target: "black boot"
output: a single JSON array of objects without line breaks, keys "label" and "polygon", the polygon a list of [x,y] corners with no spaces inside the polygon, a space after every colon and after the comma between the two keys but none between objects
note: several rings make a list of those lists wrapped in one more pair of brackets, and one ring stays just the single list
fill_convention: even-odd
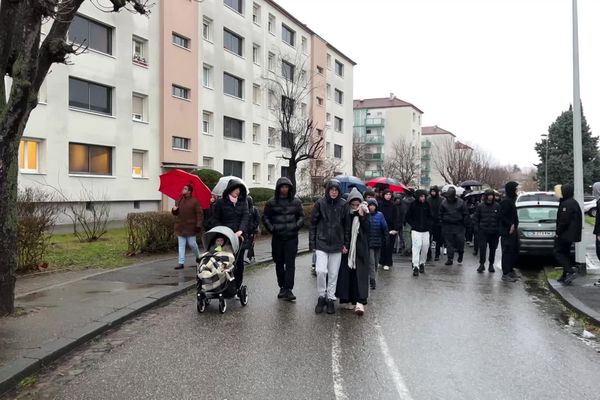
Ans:
[{"label": "black boot", "polygon": [[418,277],[419,275],[419,268],[417,266],[413,266],[413,275],[414,277]]},{"label": "black boot", "polygon": [[485,271],[485,267],[484,264],[480,264],[477,270],[478,273],[482,273]]},{"label": "black boot", "polygon": [[173,268],[176,270],[180,270],[184,268],[184,264],[180,264],[177,266]]},{"label": "black boot", "polygon": [[280,290],[277,296],[278,299],[284,298],[286,294],[286,289],[284,288],[280,288]]},{"label": "black boot", "polygon": [[446,262],[445,264],[446,266],[450,266],[453,265],[453,260],[449,258]]},{"label": "black boot", "polygon": [[323,312],[326,304],[326,300],[325,297],[319,297],[318,300],[318,302],[315,308],[315,313],[319,314]]},{"label": "black boot", "polygon": [[294,301],[296,300],[296,296],[293,294],[292,290],[287,289],[285,294],[283,298],[287,301]]},{"label": "black boot", "polygon": [[419,267],[419,272],[421,273],[425,273],[425,265],[423,264],[422,263]]},{"label": "black boot", "polygon": [[376,280],[374,279],[370,279],[370,288],[371,290],[375,290],[376,288]]},{"label": "black boot", "polygon": [[490,264],[488,270],[491,273],[495,273],[495,269],[493,265],[494,264]]},{"label": "black boot", "polygon": [[328,299],[326,305],[327,310],[327,314],[334,314],[335,312],[334,300]]},{"label": "black boot", "polygon": [[462,263],[463,259],[463,253],[459,253],[458,256],[457,261],[459,264]]},{"label": "black boot", "polygon": [[562,283],[564,282],[567,275],[567,273],[563,271],[562,275],[557,279],[557,282]]}]

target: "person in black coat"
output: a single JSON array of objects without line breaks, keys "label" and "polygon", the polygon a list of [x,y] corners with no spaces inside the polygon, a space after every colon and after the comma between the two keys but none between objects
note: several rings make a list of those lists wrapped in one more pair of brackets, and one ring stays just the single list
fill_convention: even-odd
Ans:
[{"label": "person in black coat", "polygon": [[473,217],[474,228],[477,233],[478,238],[480,262],[477,272],[481,273],[485,271],[486,250],[489,245],[489,264],[488,271],[491,273],[495,272],[494,264],[496,251],[499,243],[500,227],[500,205],[495,202],[495,194],[493,190],[486,190],[485,195],[485,200],[478,205]]},{"label": "person in black coat", "polygon": [[562,195],[557,216],[555,246],[554,248],[555,258],[558,264],[563,267],[563,273],[559,281],[566,285],[570,284],[576,276],[575,262],[571,254],[571,248],[573,244],[581,241],[582,233],[582,222],[583,218],[581,208],[578,202],[573,198],[574,194],[574,189],[572,184],[566,184],[561,187]]},{"label": "person in black coat", "polygon": [[397,207],[394,205],[392,192],[388,189],[384,190],[382,198],[378,202],[379,206],[378,210],[384,215],[389,230],[389,237],[384,248],[382,248],[380,259],[380,262],[383,266],[383,270],[389,270],[393,263],[393,258],[392,260],[394,246],[400,227],[397,226],[398,212]]},{"label": "person in black coat", "polygon": [[234,276],[238,290],[243,282],[245,245],[244,242],[244,234],[248,232],[249,216],[247,197],[247,189],[241,180],[232,178],[229,182],[220,199],[215,202],[213,209],[211,226],[225,226],[231,229],[240,241],[240,250],[241,254],[236,255],[236,266],[234,270]]},{"label": "person in black coat", "polygon": [[[439,211],[442,201],[442,200],[438,186],[432,186],[430,190],[430,195],[427,200],[433,219],[430,235],[430,242],[435,242],[435,250],[434,261],[439,261],[441,249],[443,245],[443,238],[441,226],[439,219]],[[432,257],[432,252],[431,247],[428,250],[427,261],[431,261]]]},{"label": "person in black coat", "polygon": [[258,211],[254,205],[252,196],[247,196],[248,205],[249,213],[249,219],[247,237],[246,243],[247,245],[247,253],[246,257],[250,262],[254,261],[255,255],[254,249],[256,237],[258,233],[260,224],[260,219]]},{"label": "person in black coat", "polygon": [[419,273],[424,273],[427,253],[429,246],[429,238],[430,232],[433,222],[433,218],[429,203],[427,201],[427,194],[425,190],[417,190],[415,194],[416,200],[410,206],[407,215],[407,222],[411,227],[412,254],[413,276],[419,276]]},{"label": "person in black coat", "polygon": [[301,201],[295,195],[295,189],[291,181],[286,177],[282,177],[277,180],[274,196],[265,204],[263,216],[263,224],[272,235],[272,255],[276,268],[277,281],[280,289],[278,298],[292,301],[296,299],[292,291],[294,287],[295,273],[295,261],[298,250],[298,234],[304,223],[304,213]]},{"label": "person in black coat", "polygon": [[447,249],[447,260],[445,264],[448,266],[453,264],[454,253],[458,252],[458,263],[462,263],[464,250],[465,238],[465,228],[468,216],[468,212],[463,200],[457,197],[456,190],[454,187],[450,187],[447,192],[446,197],[443,201],[441,206],[439,215],[445,242]]},{"label": "person in black coat", "polygon": [[500,203],[500,228],[502,255],[502,269],[503,273],[502,280],[508,282],[516,282],[518,278],[514,270],[518,256],[519,246],[518,228],[519,222],[516,205],[518,182],[510,181],[505,186],[505,197]]}]

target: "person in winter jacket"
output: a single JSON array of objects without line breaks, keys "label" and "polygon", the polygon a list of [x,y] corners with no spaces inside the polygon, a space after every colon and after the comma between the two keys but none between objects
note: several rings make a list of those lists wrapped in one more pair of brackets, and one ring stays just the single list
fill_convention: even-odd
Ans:
[{"label": "person in winter jacket", "polygon": [[342,258],[337,284],[336,293],[341,305],[346,305],[346,308],[354,311],[356,315],[360,316],[364,315],[364,307],[367,303],[369,284],[369,246],[370,216],[367,203],[363,202],[363,197],[357,189],[353,189],[348,195],[347,218],[345,218],[345,247],[349,251]]},{"label": "person in winter jacket", "polygon": [[518,231],[519,220],[516,205],[518,182],[510,181],[505,186],[505,197],[500,203],[500,228],[502,255],[502,269],[503,273],[502,280],[508,282],[516,282],[518,278],[514,270],[518,256],[518,248],[519,244]]},{"label": "person in winter jacket", "polygon": [[341,197],[341,186],[338,180],[332,179],[326,183],[325,196],[317,200],[313,208],[309,238],[309,249],[316,252],[316,263],[318,300],[314,311],[319,314],[326,308],[328,314],[335,314],[335,295],[342,254],[347,254],[348,250],[345,246],[345,223],[347,211],[346,203]]},{"label": "person in winter jacket", "polygon": [[243,281],[244,265],[244,241],[245,239],[244,234],[248,232],[249,216],[246,187],[241,180],[235,179],[231,179],[223,193],[221,198],[216,201],[214,205],[211,226],[225,226],[231,229],[240,242],[240,249],[236,259],[236,267],[234,270],[234,276],[237,288],[241,287]]},{"label": "person in winter jacket", "polygon": [[250,262],[254,261],[255,255],[254,249],[256,237],[259,231],[260,221],[258,210],[254,206],[253,199],[251,196],[247,196],[249,215],[249,219],[247,237],[246,244],[247,242],[247,253],[246,257]]},{"label": "person in winter jacket", "polygon": [[385,219],[382,213],[377,210],[378,204],[376,200],[373,198],[367,201],[368,206],[371,217],[369,236],[369,276],[370,288],[375,291],[376,287],[376,281],[377,267],[379,262],[381,249],[385,247],[388,237],[389,230]]},{"label": "person in winter jacket", "polygon": [[385,189],[381,198],[378,202],[378,209],[384,216],[387,225],[390,230],[388,239],[386,242],[386,246],[382,248],[380,259],[380,264],[382,264],[384,270],[389,270],[393,263],[393,247],[398,235],[397,218],[398,218],[397,211],[392,199],[393,195],[389,189]]},{"label": "person in winter jacket", "polygon": [[203,209],[203,227],[205,231],[212,229],[211,223],[212,221],[212,216],[214,205],[217,200],[217,196],[213,194],[211,194],[209,207],[205,209]]},{"label": "person in winter jacket", "polygon": [[495,194],[493,190],[486,190],[485,195],[485,200],[478,205],[473,217],[474,228],[477,233],[478,238],[480,262],[477,272],[481,273],[485,271],[486,250],[489,245],[489,264],[488,271],[491,273],[495,272],[494,264],[496,251],[499,243],[500,227],[500,205],[495,202]]},{"label": "person in winter jacket", "polygon": [[[596,255],[600,260],[600,216],[596,215],[593,233],[595,236],[595,241]],[[596,201],[596,210],[600,210],[600,182],[593,183],[593,194]],[[600,284],[600,279],[597,283]]]},{"label": "person in winter jacket", "polygon": [[419,273],[424,273],[427,253],[430,242],[430,231],[433,224],[433,218],[429,203],[427,201],[427,191],[418,189],[415,194],[416,200],[411,204],[407,214],[407,221],[411,228],[413,276],[419,276]]},{"label": "person in winter jacket", "polygon": [[410,256],[412,252],[412,229],[410,225],[407,220],[406,216],[411,205],[415,200],[415,198],[412,191],[408,191],[410,192],[405,193],[402,199],[401,204],[401,211],[404,215],[402,222],[399,229],[402,239],[404,251],[403,254],[405,256]]},{"label": "person in winter jacket", "polygon": [[202,228],[203,216],[202,209],[198,201],[192,196],[193,188],[191,185],[185,185],[182,190],[182,196],[172,209],[172,214],[176,216],[175,229],[175,233],[178,239],[178,264],[174,269],[178,270],[184,268],[186,244],[188,245],[196,257],[196,262],[199,262],[199,258],[200,254],[196,239],[196,234],[201,232]]},{"label": "person in winter jacket", "polygon": [[[430,234],[430,242],[435,242],[435,250],[434,261],[439,261],[441,249],[443,245],[443,238],[441,226],[439,219],[439,211],[442,201],[442,200],[438,186],[432,186],[430,189],[430,195],[427,200],[433,219]],[[428,250],[427,261],[431,261],[432,257],[432,250],[430,246]]]},{"label": "person in winter jacket", "polygon": [[448,266],[453,264],[454,254],[456,251],[458,254],[458,264],[462,263],[463,259],[465,239],[465,231],[466,221],[468,217],[468,212],[463,200],[457,197],[456,190],[454,187],[450,187],[447,192],[446,199],[444,199],[440,207],[440,211],[439,215],[445,242],[447,249],[447,260],[445,264]]},{"label": "person in winter jacket", "polygon": [[566,184],[561,187],[562,197],[560,201],[556,224],[556,234],[554,251],[556,260],[559,265],[563,267],[563,273],[558,281],[566,285],[570,284],[576,276],[575,263],[573,257],[571,257],[571,248],[573,244],[581,241],[582,233],[582,222],[583,218],[581,208],[578,202],[573,198],[574,194],[574,189],[572,184]]},{"label": "person in winter jacket", "polygon": [[298,234],[304,223],[304,213],[301,202],[295,195],[295,189],[291,181],[286,177],[282,177],[277,180],[274,196],[265,204],[263,216],[263,224],[272,235],[272,255],[276,268],[277,283],[280,288],[278,298],[292,301],[296,299],[292,291],[294,287],[295,273],[295,262],[298,250]]}]

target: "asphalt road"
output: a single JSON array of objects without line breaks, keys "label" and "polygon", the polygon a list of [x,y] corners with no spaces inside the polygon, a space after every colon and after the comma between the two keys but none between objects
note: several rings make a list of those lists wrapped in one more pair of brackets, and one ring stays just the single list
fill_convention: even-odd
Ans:
[{"label": "asphalt road", "polygon": [[380,271],[377,290],[371,293],[365,315],[361,319],[344,309],[333,315],[315,315],[315,278],[309,275],[310,255],[298,258],[296,304],[278,300],[274,269],[270,266],[246,274],[246,281],[252,293],[246,309],[231,300],[226,314],[220,315],[214,302],[204,315],[197,314],[193,292],[137,318],[65,358],[38,377],[35,384],[19,393],[19,398],[92,399],[442,399],[600,399],[600,354],[560,325],[521,282],[513,284],[501,282],[499,273],[476,274],[476,260],[468,256],[463,266],[444,267],[440,261],[418,278],[412,278],[406,258],[391,272]]}]

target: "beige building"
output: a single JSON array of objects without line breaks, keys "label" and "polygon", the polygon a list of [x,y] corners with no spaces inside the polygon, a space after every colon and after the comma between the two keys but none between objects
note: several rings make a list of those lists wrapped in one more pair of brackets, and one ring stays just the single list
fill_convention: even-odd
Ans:
[{"label": "beige building", "polygon": [[440,155],[449,149],[472,149],[471,147],[457,140],[456,136],[451,132],[436,126],[430,126],[422,127],[421,147],[422,151],[421,160],[422,160],[421,169],[422,173],[421,180],[422,186],[438,185],[440,187],[448,183],[460,183],[458,182],[447,182],[442,176],[439,171],[440,165],[435,161],[440,159]]}]

